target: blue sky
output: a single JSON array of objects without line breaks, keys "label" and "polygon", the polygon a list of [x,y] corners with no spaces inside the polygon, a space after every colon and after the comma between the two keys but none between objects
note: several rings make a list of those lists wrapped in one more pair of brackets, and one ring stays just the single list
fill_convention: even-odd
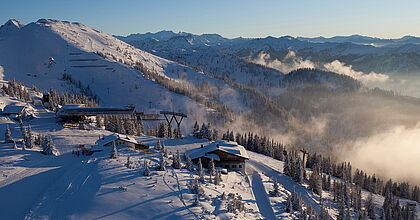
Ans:
[{"label": "blue sky", "polygon": [[5,23],[9,18],[14,18],[24,23],[32,22],[42,18],[53,18],[61,20],[76,21],[112,34],[123,35],[134,33],[155,32],[161,30],[183,31],[195,33],[218,33],[227,37],[257,37],[289,35],[294,36],[327,36],[359,34],[387,38],[393,38],[408,35],[420,36],[420,1],[416,0],[354,0],[350,1],[328,0],[231,0],[213,0],[209,1],[193,0],[86,0],[8,0],[0,3],[0,22]]}]

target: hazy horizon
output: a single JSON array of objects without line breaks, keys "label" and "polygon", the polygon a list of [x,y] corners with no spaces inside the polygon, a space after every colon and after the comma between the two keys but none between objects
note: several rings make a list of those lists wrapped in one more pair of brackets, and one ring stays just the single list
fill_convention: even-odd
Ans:
[{"label": "hazy horizon", "polygon": [[28,24],[41,18],[52,18],[79,22],[99,29],[105,32],[115,35],[126,35],[134,33],[156,32],[162,30],[182,31],[192,33],[216,33],[229,38],[241,37],[248,38],[258,38],[268,36],[292,36],[315,37],[322,36],[326,37],[351,35],[356,34],[387,39],[392,38],[398,38],[409,35],[414,36],[420,36],[420,30],[416,28],[420,25],[420,20],[416,9],[420,7],[420,1],[408,1],[404,3],[389,1],[363,1],[341,2],[329,1],[316,2],[306,1],[284,2],[270,0],[263,3],[251,1],[228,1],[196,2],[191,0],[173,1],[121,1],[117,4],[107,1],[98,2],[94,1],[85,1],[59,2],[50,0],[44,1],[42,5],[37,2],[24,0],[17,2],[3,2],[2,7],[3,11],[0,15],[0,21],[6,22],[10,17]]},{"label": "hazy horizon", "polygon": [[[383,39],[400,39],[404,37],[420,37],[420,35],[404,35],[390,38],[386,38],[375,36],[367,35],[356,33],[344,35],[338,35],[340,34],[328,36],[319,35],[317,36],[307,36],[293,35],[287,34],[275,36],[271,35],[268,35],[256,37],[247,37],[239,35],[239,36],[232,37],[228,37],[219,33],[213,32],[202,32],[198,33],[185,31],[181,30],[165,29],[161,29],[163,30],[151,31],[144,31],[140,32],[133,30],[133,31],[126,34],[118,35],[120,34],[113,34],[111,35],[118,36],[128,36],[134,34],[145,34],[150,33],[155,34],[157,33],[166,31],[176,33],[187,33],[196,35],[215,34],[216,34],[228,39],[243,38],[261,38],[274,37],[278,38],[281,37],[290,36],[296,38],[322,38],[344,37],[357,36],[374,38]],[[16,20],[20,22],[22,23],[20,24],[26,25],[30,23],[35,22],[40,19],[50,19],[64,21],[66,21],[55,18],[40,18],[26,23],[21,21],[21,20],[14,18],[8,18],[10,19],[0,21],[0,26],[6,23],[7,21],[12,20]],[[69,21],[72,22],[78,22],[87,25],[87,24],[82,22],[76,21]]]}]

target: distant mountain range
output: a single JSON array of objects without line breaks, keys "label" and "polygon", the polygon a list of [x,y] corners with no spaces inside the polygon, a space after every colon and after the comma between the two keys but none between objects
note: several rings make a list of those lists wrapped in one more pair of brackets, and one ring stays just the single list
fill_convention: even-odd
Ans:
[{"label": "distant mountain range", "polygon": [[408,44],[420,44],[420,39],[419,37],[411,36],[405,36],[401,38],[391,39],[387,39],[357,35],[353,35],[349,36],[335,36],[330,38],[320,37],[309,38],[303,37],[297,37],[297,39],[304,41],[319,43],[333,42],[334,43],[350,43],[367,45],[378,46],[394,46]]},{"label": "distant mountain range", "polygon": [[162,31],[156,33],[134,34],[126,36],[115,36],[118,38],[136,47],[165,57],[165,53],[173,55],[182,50],[221,50],[225,52],[234,54],[245,59],[256,59],[261,53],[270,54],[271,59],[282,60],[289,51],[293,51],[304,60],[309,60],[315,62],[327,63],[336,60],[351,65],[355,70],[367,73],[374,72],[388,74],[403,74],[418,75],[420,72],[420,38],[412,36],[407,36],[397,39],[383,39],[358,35],[344,36],[339,36],[328,38],[321,37],[311,38],[284,36],[280,37],[250,38],[237,38],[231,39],[225,38],[217,34],[207,34],[197,35],[183,32],[177,33],[170,31]]}]

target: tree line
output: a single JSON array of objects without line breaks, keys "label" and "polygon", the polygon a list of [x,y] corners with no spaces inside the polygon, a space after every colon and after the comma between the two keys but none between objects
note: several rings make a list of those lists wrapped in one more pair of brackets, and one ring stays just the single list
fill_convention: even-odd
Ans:
[{"label": "tree line", "polygon": [[[406,182],[394,182],[390,179],[386,183],[374,174],[370,175],[363,171],[358,169],[354,170],[349,162],[343,162],[339,163],[335,162],[329,157],[325,157],[316,153],[311,154],[303,150],[302,152],[296,148],[286,148],[286,146],[267,137],[251,133],[242,134],[238,133],[234,134],[233,131],[227,130],[221,137],[226,140],[234,141],[243,146],[248,150],[269,156],[273,158],[284,162],[284,168],[283,173],[289,176],[297,183],[307,183],[309,189],[320,196],[322,201],[322,191],[330,191],[333,196],[333,200],[339,204],[339,219],[345,219],[349,215],[350,207],[359,217],[368,216],[372,218],[378,214],[386,219],[397,219],[394,217],[407,216],[414,216],[415,211],[411,210],[408,204],[401,208],[399,201],[396,197],[404,198],[419,202],[420,192],[418,186],[411,186]],[[372,194],[378,194],[384,196],[385,200],[380,214],[375,212],[375,208],[373,203],[369,198],[363,202],[361,196],[361,189],[368,191]],[[307,159],[303,160],[303,155],[307,155]]]}]

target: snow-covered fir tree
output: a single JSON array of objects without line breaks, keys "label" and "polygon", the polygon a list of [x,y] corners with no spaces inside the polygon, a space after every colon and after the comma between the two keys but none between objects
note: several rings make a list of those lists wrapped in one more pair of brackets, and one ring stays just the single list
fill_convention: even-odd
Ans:
[{"label": "snow-covered fir tree", "polygon": [[159,126],[157,134],[157,137],[162,138],[166,137],[167,133],[165,124],[164,123],[160,123]]},{"label": "snow-covered fir tree", "polygon": [[227,197],[226,208],[228,212],[233,213],[244,212],[245,210],[245,205],[243,201],[242,202],[242,198],[240,195],[236,195],[232,193],[229,193]]},{"label": "snow-covered fir tree", "polygon": [[277,197],[280,196],[280,190],[279,185],[277,181],[274,181],[273,186],[273,190],[269,192],[271,196]]},{"label": "snow-covered fir tree", "polygon": [[30,125],[29,127],[25,129],[24,134],[24,144],[26,147],[27,148],[33,148],[34,146],[34,141],[32,131]]},{"label": "snow-covered fir tree", "polygon": [[205,183],[205,181],[204,170],[201,162],[201,158],[199,158],[197,166],[197,170],[199,178],[199,180],[201,183]]},{"label": "snow-covered fir tree", "polygon": [[318,166],[314,166],[309,180],[309,188],[317,194],[320,195],[322,194],[322,180]]},{"label": "snow-covered fir tree", "polygon": [[173,155],[172,165],[171,166],[176,169],[180,169],[181,167],[181,160],[179,151],[177,151],[175,155]]},{"label": "snow-covered fir tree", "polygon": [[51,136],[46,136],[44,141],[42,153],[46,155],[57,155],[57,151],[53,142]]},{"label": "snow-covered fir tree", "polygon": [[157,170],[161,171],[165,171],[166,169],[166,165],[165,160],[163,154],[160,154],[159,158],[159,162],[158,165]]},{"label": "snow-covered fir tree", "polygon": [[128,154],[127,159],[125,166],[129,169],[134,169],[135,168],[135,164],[134,161],[132,161],[130,156]]},{"label": "snow-covered fir tree", "polygon": [[8,125],[6,127],[5,134],[5,138],[4,143],[13,143],[13,139],[11,133],[11,131]]},{"label": "snow-covered fir tree", "polygon": [[197,121],[195,121],[195,123],[193,127],[193,135],[196,136],[197,136],[200,129],[200,128]]},{"label": "snow-covered fir tree", "polygon": [[143,174],[145,176],[150,176],[151,171],[150,173],[150,171],[149,164],[147,160],[144,160],[144,162],[143,169],[144,167]]},{"label": "snow-covered fir tree", "polygon": [[220,184],[222,180],[221,176],[221,172],[222,171],[218,170],[215,172],[214,183],[216,185],[220,185]]},{"label": "snow-covered fir tree", "polygon": [[110,159],[116,159],[118,157],[118,153],[117,148],[114,140],[113,145],[113,146],[110,153]]},{"label": "snow-covered fir tree", "polygon": [[212,157],[209,161],[208,167],[208,171],[211,176],[214,176],[215,174],[215,165],[213,160]]},{"label": "snow-covered fir tree", "polygon": [[187,184],[187,186],[191,192],[191,193],[195,194],[202,195],[204,194],[204,190],[201,185],[199,181],[196,179],[192,179],[194,180],[190,180]]},{"label": "snow-covered fir tree", "polygon": [[291,172],[290,163],[289,156],[287,155],[286,154],[284,163],[283,172],[284,174],[290,176]]},{"label": "snow-covered fir tree", "polygon": [[367,213],[367,216],[372,219],[376,219],[375,208],[375,206],[373,202],[373,197],[372,193],[369,193],[369,194],[364,204],[365,209]]},{"label": "snow-covered fir tree", "polygon": [[303,172],[304,172],[303,165],[300,158],[298,158],[295,163],[295,170],[294,177],[293,179],[298,183],[302,183],[303,181],[303,175],[304,177]]},{"label": "snow-covered fir tree", "polygon": [[187,155],[185,155],[186,163],[185,165],[187,170],[191,172],[194,170],[193,164],[190,157]]}]

